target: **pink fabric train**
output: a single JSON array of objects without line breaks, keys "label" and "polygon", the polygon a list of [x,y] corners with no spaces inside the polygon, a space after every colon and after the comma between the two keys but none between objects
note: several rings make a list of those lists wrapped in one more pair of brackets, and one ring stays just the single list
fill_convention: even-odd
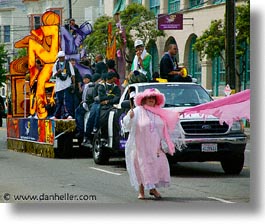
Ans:
[{"label": "pink fabric train", "polygon": [[239,120],[243,118],[250,120],[250,90],[248,89],[221,99],[213,101],[203,104],[190,108],[187,108],[179,113],[184,115],[184,116],[196,113],[206,116],[212,115],[219,118],[220,124],[226,123],[227,124],[231,127],[234,121]]}]

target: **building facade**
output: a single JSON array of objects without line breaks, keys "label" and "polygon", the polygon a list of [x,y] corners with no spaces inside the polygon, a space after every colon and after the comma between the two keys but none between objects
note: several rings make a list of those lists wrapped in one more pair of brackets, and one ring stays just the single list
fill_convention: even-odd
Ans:
[{"label": "building facade", "polygon": [[[225,0],[146,0],[105,0],[105,14],[111,16],[119,10],[121,11],[128,5],[132,3],[138,3],[143,5],[148,9],[154,12],[157,17],[160,14],[170,14],[179,13],[183,14],[183,30],[165,30],[165,37],[160,37],[154,45],[149,50],[153,57],[153,64],[154,72],[159,70],[159,64],[160,60],[170,43],[176,44],[178,48],[178,58],[179,64],[187,67],[190,74],[197,79],[199,83],[207,89],[212,90],[214,96],[224,95],[225,79],[225,67],[220,57],[212,61],[205,58],[201,60],[197,52],[193,48],[192,46],[196,40],[205,30],[209,28],[211,21],[220,19],[224,20],[226,4],[225,6]],[[241,79],[242,80],[241,87],[243,89],[249,88],[250,83],[249,54],[249,46],[246,45],[247,51],[246,57],[238,62],[238,69],[241,70],[242,62],[243,60],[247,61],[246,69]]]},{"label": "building facade", "polygon": [[[14,48],[14,43],[29,34],[30,30],[38,28],[41,24],[41,15],[46,11],[50,10],[55,12],[60,15],[61,21],[61,25],[67,23],[69,18],[74,18],[77,24],[82,24],[85,20],[93,24],[96,18],[103,14],[103,0],[77,0],[79,1],[60,0],[0,0],[0,43],[5,43],[5,48],[8,52],[8,57],[7,70],[9,63],[17,53],[18,49]],[[69,2],[72,3],[70,8]]]},{"label": "building facade", "polygon": [[[103,14],[103,0],[71,0],[73,1],[65,0],[0,0],[0,43],[5,45],[5,49],[8,53],[7,62],[5,67],[8,72],[9,70],[9,64],[18,54],[18,49],[14,47],[14,44],[21,39],[29,34],[32,29],[37,29],[41,24],[41,18],[42,14],[46,11],[53,11],[60,15],[61,21],[59,22],[63,25],[67,23],[69,18],[74,18],[77,24],[82,24],[85,20],[93,24],[96,18]],[[6,84],[1,89],[1,95],[5,95],[6,91]]]}]

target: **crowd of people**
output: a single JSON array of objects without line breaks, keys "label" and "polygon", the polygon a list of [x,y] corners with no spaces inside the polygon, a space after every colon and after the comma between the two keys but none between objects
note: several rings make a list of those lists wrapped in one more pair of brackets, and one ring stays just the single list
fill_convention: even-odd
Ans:
[{"label": "crowd of people", "polygon": [[[119,103],[121,95],[121,91],[123,87],[120,82],[120,77],[115,67],[115,61],[111,59],[107,60],[99,53],[95,58],[95,62],[91,70],[93,74],[86,74],[81,76],[76,64],[76,60],[72,58],[66,61],[66,56],[64,51],[59,51],[52,72],[52,78],[55,83],[55,90],[56,100],[54,113],[50,117],[50,119],[75,119],[76,125],[75,137],[82,140],[82,145],[92,149],[92,142],[93,136],[101,127],[102,137],[107,139],[107,132],[108,128],[104,126],[107,122],[106,118],[113,105]],[[174,147],[168,132],[172,131],[176,125],[178,116],[175,114],[170,115],[169,111],[163,111],[162,107],[166,101],[164,95],[157,90],[153,89],[147,89],[144,93],[140,93],[135,96],[135,108],[130,110],[124,119],[125,128],[131,133],[126,144],[126,164],[132,184],[139,192],[138,199],[145,199],[144,190],[149,190],[149,194],[157,198],[162,198],[156,188],[169,186],[170,180],[169,168],[166,156],[161,149],[161,140],[165,138],[171,149],[171,155]],[[170,44],[167,52],[165,53],[160,62],[160,75],[156,71],[153,75],[152,62],[152,56],[147,51],[142,40],[136,40],[134,44],[135,50],[135,56],[133,59],[129,75],[125,77],[126,83],[143,82],[154,82],[156,78],[162,78],[166,79],[170,82],[175,81],[190,82],[191,78],[184,75],[176,60],[177,48],[176,44]],[[67,28],[74,36],[77,25],[74,20],[71,20]],[[84,124],[85,116],[89,111],[89,116],[86,124]]]},{"label": "crowd of people", "polygon": [[[76,60],[72,58],[68,60],[65,59],[65,52],[59,51],[57,56],[57,60],[54,65],[52,77],[55,81],[55,89],[56,101],[54,114],[49,118],[54,119],[75,119],[76,123],[76,137],[83,139],[83,145],[91,147],[91,141],[94,133],[96,133],[100,126],[100,112],[112,107],[114,104],[118,103],[121,95],[122,86],[120,82],[120,77],[115,67],[115,61],[111,59],[106,61],[101,54],[96,55],[94,64],[91,70],[93,74],[86,74],[81,76],[76,66]],[[167,52],[165,53],[160,62],[160,76],[157,72],[153,74],[152,67],[152,56],[147,51],[142,40],[136,40],[134,44],[135,50],[135,56],[132,61],[131,72],[124,78],[128,83],[139,82],[153,82],[158,77],[172,81],[191,82],[191,76],[184,77],[181,69],[176,61],[177,47],[175,44],[170,44]],[[87,124],[84,124],[85,113],[89,111],[90,113]],[[69,27],[69,31],[76,26],[72,19]]]},{"label": "crowd of people", "polygon": [[[91,133],[95,133],[99,128],[99,116],[101,110],[110,107],[119,102],[121,94],[119,75],[115,67],[115,61],[111,59],[104,62],[102,54],[98,54],[95,59],[94,69],[92,73],[81,76],[76,66],[76,60],[72,58],[67,61],[65,57],[65,52],[59,51],[57,56],[57,60],[54,64],[52,72],[52,79],[55,83],[55,95],[56,97],[55,110],[54,114],[49,118],[54,119],[76,119],[76,137],[84,139],[84,144],[90,146]],[[84,117],[87,111],[90,111],[90,115],[86,127],[86,132],[83,131],[85,130],[84,123]]]}]

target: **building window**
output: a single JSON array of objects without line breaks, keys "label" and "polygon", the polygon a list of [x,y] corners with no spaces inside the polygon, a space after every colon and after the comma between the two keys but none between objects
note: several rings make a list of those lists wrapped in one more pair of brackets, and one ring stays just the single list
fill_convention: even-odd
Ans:
[{"label": "building window", "polygon": [[225,0],[213,0],[213,4],[219,4],[222,3],[227,1]]},{"label": "building window", "polygon": [[193,44],[194,44],[196,40],[196,36],[193,36],[191,40],[191,41],[189,49],[188,67],[188,69],[189,74],[191,74],[193,78],[196,78],[198,83],[201,83],[201,63],[200,58],[197,51],[193,50]]},{"label": "building window", "polygon": [[125,9],[126,5],[126,4],[125,0],[117,0],[117,1],[114,6],[113,15],[117,14]]},{"label": "building window", "polygon": [[[226,84],[226,74],[225,65],[223,59],[219,56],[212,60],[212,78],[213,94],[216,96],[223,92],[224,87]],[[222,54],[224,58],[225,56],[225,52],[223,50]]]},{"label": "building window", "polygon": [[168,3],[168,13],[170,14],[176,12],[180,10],[180,0],[169,0]]},{"label": "building window", "polygon": [[135,3],[142,4],[142,0],[132,0],[132,3]]},{"label": "building window", "polygon": [[30,18],[30,26],[31,30],[34,29],[38,29],[41,25],[41,15],[39,14],[31,14],[29,20]]},{"label": "building window", "polygon": [[197,8],[202,6],[204,2],[204,0],[190,0],[190,8]]},{"label": "building window", "polygon": [[4,43],[10,42],[10,25],[5,25],[4,28]]},{"label": "building window", "polygon": [[154,12],[155,15],[158,15],[160,12],[160,0],[150,0],[150,11]]}]

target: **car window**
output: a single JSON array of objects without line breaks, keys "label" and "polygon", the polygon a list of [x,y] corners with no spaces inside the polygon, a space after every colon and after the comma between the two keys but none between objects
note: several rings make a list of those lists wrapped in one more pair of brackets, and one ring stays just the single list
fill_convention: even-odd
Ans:
[{"label": "car window", "polygon": [[193,106],[212,101],[212,99],[209,95],[205,89],[198,85],[192,85],[170,84],[166,84],[164,85],[157,85],[141,86],[139,89],[141,92],[148,88],[156,88],[165,95],[166,101],[165,107],[174,107]]},{"label": "car window", "polygon": [[130,98],[130,94],[133,92],[135,92],[135,87],[132,86],[128,88],[125,94],[124,100],[129,100]]}]

